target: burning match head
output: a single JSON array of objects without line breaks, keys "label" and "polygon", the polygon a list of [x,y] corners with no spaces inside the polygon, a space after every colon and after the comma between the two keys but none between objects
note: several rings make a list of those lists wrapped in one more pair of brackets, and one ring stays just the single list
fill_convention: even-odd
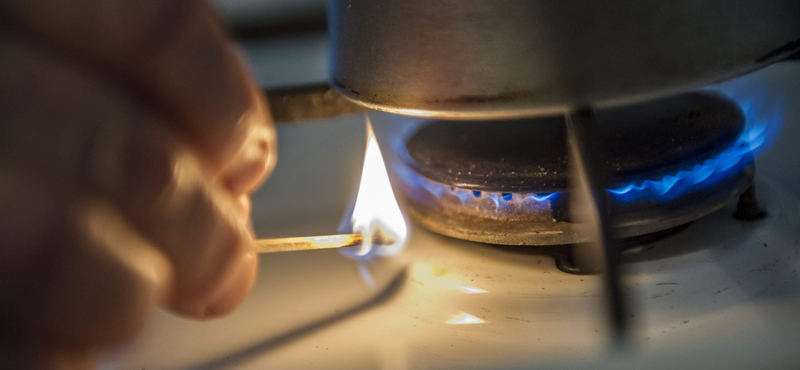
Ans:
[{"label": "burning match head", "polygon": [[[341,248],[342,253],[355,258],[367,258],[373,255],[391,255],[396,253],[386,253],[387,250],[393,250],[397,248],[398,240],[394,237],[379,230],[368,236],[360,234],[355,234],[360,236],[360,242],[354,245]],[[361,252],[366,250],[366,253]]]},{"label": "burning match head", "polygon": [[391,246],[397,244],[397,239],[381,231],[379,231],[372,235],[370,239],[366,238],[363,240],[367,241],[367,240],[375,246]]},{"label": "burning match head", "polygon": [[369,257],[373,255],[395,255],[404,247],[408,232],[408,226],[392,190],[385,164],[376,138],[368,118],[367,119],[367,141],[362,175],[356,200],[351,219],[352,232],[364,236],[364,240],[358,251],[347,254],[357,257]]}]

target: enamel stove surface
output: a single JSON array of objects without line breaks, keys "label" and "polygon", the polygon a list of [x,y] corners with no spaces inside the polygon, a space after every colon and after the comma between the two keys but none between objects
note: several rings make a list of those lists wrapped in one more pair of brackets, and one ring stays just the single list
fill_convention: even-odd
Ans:
[{"label": "enamel stove surface", "polygon": [[[771,216],[754,224],[732,220],[730,206],[699,220],[673,236],[630,251],[623,256],[623,283],[632,303],[633,343],[627,352],[611,354],[598,277],[567,275],[556,269],[552,258],[538,252],[522,253],[436,235],[414,225],[407,249],[396,257],[380,259],[368,267],[377,284],[373,290],[365,285],[354,262],[335,251],[313,251],[262,256],[259,280],[244,304],[229,317],[200,324],[158,312],[138,342],[104,357],[101,369],[433,369],[592,368],[686,368],[687,364],[709,369],[763,368],[784,369],[800,363],[800,204],[797,199],[800,177],[792,150],[800,141],[797,128],[800,116],[798,88],[787,87],[794,96],[787,97],[785,132],[773,151],[758,160],[758,197]],[[280,127],[280,162],[272,179],[254,198],[254,226],[260,237],[325,234],[336,230],[357,187],[364,142],[364,116]],[[781,66],[747,77],[752,81],[769,83],[791,78],[798,82],[800,65]],[[377,113],[371,117],[377,124],[392,117]],[[781,160],[786,167],[777,166],[768,159]]]}]

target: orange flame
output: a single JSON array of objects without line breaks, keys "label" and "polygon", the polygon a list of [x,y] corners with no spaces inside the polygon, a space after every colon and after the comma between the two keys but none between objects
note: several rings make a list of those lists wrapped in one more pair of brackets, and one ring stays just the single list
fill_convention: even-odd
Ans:
[{"label": "orange flame", "polygon": [[368,117],[367,118],[367,142],[364,162],[359,189],[351,219],[353,232],[364,235],[364,241],[357,255],[364,256],[375,254],[382,255],[393,255],[399,253],[405,245],[408,234],[408,226],[393,193],[384,161],[375,135]]}]

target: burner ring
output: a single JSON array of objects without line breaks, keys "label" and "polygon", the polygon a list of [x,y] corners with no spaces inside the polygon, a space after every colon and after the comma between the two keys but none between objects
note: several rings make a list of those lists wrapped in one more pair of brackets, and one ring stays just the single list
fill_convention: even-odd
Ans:
[{"label": "burner ring", "polygon": [[[482,218],[465,212],[448,210],[446,205],[441,204],[432,208],[429,204],[423,205],[411,198],[407,197],[409,215],[426,228],[437,233],[459,239],[492,244],[530,246],[562,245],[580,243],[591,241],[592,234],[577,224],[546,217],[546,213],[533,213],[526,219],[519,216]],[[664,213],[662,207],[644,208],[627,213],[623,211],[612,223],[615,238],[627,238],[645,235],[673,228],[696,220],[714,212],[735,201],[752,185],[752,178],[743,174],[727,181],[708,195],[701,192],[689,194],[678,203],[670,203],[669,208],[677,206],[673,213]],[[751,165],[746,172],[752,172]]]},{"label": "burner ring", "polygon": [[[403,163],[394,170],[400,179],[411,216],[431,231],[457,238],[487,243],[513,245],[562,245],[588,241],[588,232],[580,225],[569,222],[568,207],[566,142],[562,117],[546,117],[524,120],[485,122],[436,121],[420,129],[406,141],[405,153],[399,153]],[[724,156],[737,141],[745,128],[744,114],[736,103],[718,95],[690,93],[628,107],[598,111],[597,116],[603,128],[603,139],[608,149],[608,168],[614,175],[615,186],[659,178],[702,164],[718,155]],[[736,199],[752,185],[752,157],[749,153],[725,169],[721,179],[709,185],[698,186],[683,193],[667,195],[662,199],[637,199],[611,202],[612,224],[616,238],[624,238],[649,234],[688,223],[717,210]]]}]

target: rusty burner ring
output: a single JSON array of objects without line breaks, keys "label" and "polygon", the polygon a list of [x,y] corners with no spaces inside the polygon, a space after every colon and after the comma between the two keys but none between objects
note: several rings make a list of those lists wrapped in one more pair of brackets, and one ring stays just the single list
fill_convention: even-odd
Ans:
[{"label": "rusty burner ring", "polygon": [[[433,121],[406,139],[405,152],[398,154],[403,162],[395,169],[411,217],[431,231],[454,238],[494,244],[534,246],[575,244],[589,241],[589,234],[582,225],[570,222],[568,211],[568,174],[563,117],[544,117],[521,120],[481,122]],[[597,111],[597,116],[603,131],[602,139],[607,149],[607,168],[618,188],[626,184],[642,184],[649,179],[661,179],[681,171],[690,171],[736,144],[745,127],[745,117],[739,106],[728,98],[708,93],[688,93],[632,106]],[[744,155],[738,162],[716,175],[713,183],[701,182],[693,188],[654,197],[626,198],[610,193],[612,230],[616,238],[630,238],[659,232],[689,223],[713,212],[736,200],[752,186],[754,172],[751,155]]]}]

